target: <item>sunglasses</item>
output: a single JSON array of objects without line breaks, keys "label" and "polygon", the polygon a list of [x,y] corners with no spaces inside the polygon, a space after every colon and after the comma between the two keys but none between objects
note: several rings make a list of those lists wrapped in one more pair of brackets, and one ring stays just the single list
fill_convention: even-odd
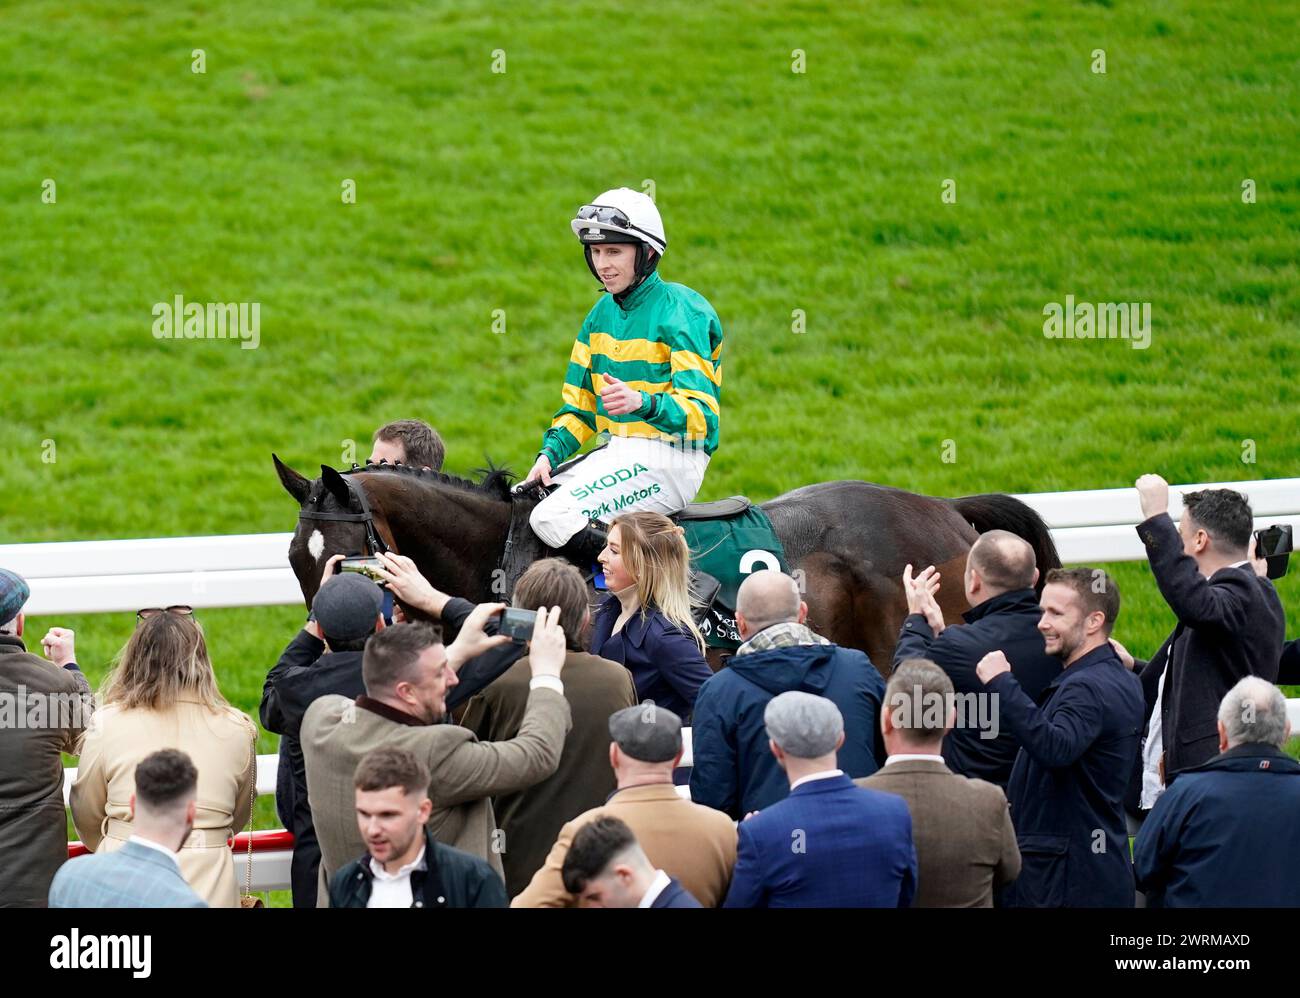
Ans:
[{"label": "sunglasses", "polygon": [[186,605],[174,605],[164,608],[158,607],[141,609],[136,612],[137,623],[165,612],[175,614],[179,616],[191,616],[193,613],[193,607]]}]

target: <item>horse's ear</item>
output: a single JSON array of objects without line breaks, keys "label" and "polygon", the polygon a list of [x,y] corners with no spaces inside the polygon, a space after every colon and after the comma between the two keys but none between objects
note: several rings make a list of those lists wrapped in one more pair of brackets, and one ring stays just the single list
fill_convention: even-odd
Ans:
[{"label": "horse's ear", "polygon": [[311,489],[311,481],[287,466],[273,453],[273,461],[282,485],[291,496],[301,505],[305,503]]},{"label": "horse's ear", "polygon": [[351,500],[350,492],[347,483],[339,472],[329,466],[321,465],[321,480],[325,487],[342,505],[347,506]]}]

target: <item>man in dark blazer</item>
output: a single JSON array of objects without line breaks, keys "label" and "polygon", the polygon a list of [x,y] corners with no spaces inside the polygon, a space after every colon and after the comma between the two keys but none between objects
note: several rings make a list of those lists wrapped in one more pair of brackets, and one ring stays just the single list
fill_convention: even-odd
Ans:
[{"label": "man in dark blazer", "polygon": [[1248,677],[1231,689],[1220,707],[1217,726],[1221,753],[1202,765],[1181,771],[1157,802],[1134,843],[1134,864],[1139,888],[1146,892],[1149,907],[1300,907],[1300,768],[1300,764],[1282,750],[1291,733],[1284,696],[1276,686],[1256,677]]},{"label": "man in dark blazer", "polygon": [[1142,714],[1142,689],[1137,677],[1124,666],[1108,639],[1119,610],[1119,592],[1112,579],[1098,568],[1052,569],[1041,596],[1042,616],[1040,623],[1048,652],[1060,655],[1066,668],[1048,688],[1040,708],[1021,689],[1004,654],[992,651],[977,665],[977,675],[996,696],[1001,723],[1011,729],[1021,744],[1007,791],[1022,858],[1022,870],[1002,899],[1008,907],[1132,907],[1136,900],[1122,800],[1138,747]]},{"label": "man in dark blazer", "polygon": [[897,796],[859,787],[836,766],[836,753],[845,738],[843,720],[837,707],[829,699],[798,691],[783,693],[769,702],[763,714],[773,752],[790,781],[790,796],[741,822],[736,867],[724,907],[906,907],[912,902],[917,880],[917,860],[912,838],[912,820],[905,801]]},{"label": "man in dark blazer", "polygon": [[953,773],[939,753],[956,717],[953,683],[941,668],[926,659],[907,660],[894,669],[887,687],[881,723],[889,757],[879,773],[854,782],[859,786],[899,795],[906,801],[912,818],[919,877],[913,907],[993,907],[994,891],[1017,877],[1022,862],[1005,795],[997,785]]},{"label": "man in dark blazer", "polygon": [[[980,660],[991,651],[1001,650],[1011,663],[1012,672],[1023,691],[1035,702],[1061,671],[1061,659],[1047,653],[1038,626],[1041,612],[1034,589],[1039,575],[1032,547],[1024,539],[1004,530],[993,530],[980,535],[969,551],[962,584],[971,609],[962,614],[965,624],[947,627],[934,594],[939,589],[938,576],[932,565],[914,578],[908,565],[903,578],[909,613],[903,624],[894,655],[895,668],[907,659],[926,658],[948,673],[956,694],[964,698],[986,696],[975,670]],[[945,736],[942,756],[953,773],[994,783],[1006,790],[1019,745],[1013,733],[1004,728],[998,729],[969,714]]]},{"label": "man in dark blazer", "polygon": [[736,616],[743,643],[724,669],[710,677],[699,690],[692,726],[693,765],[690,778],[691,800],[724,812],[737,819],[787,797],[788,780],[770,752],[762,710],[773,697],[794,689],[823,696],[835,703],[844,719],[845,743],[837,757],[838,764],[851,778],[866,777],[877,770],[885,755],[879,724],[885,683],[865,652],[832,644],[806,626],[807,607],[793,578],[779,571],[765,570],[752,573],[738,589]]},{"label": "man in dark blazer", "polygon": [[689,893],[677,879],[654,867],[637,841],[630,827],[618,818],[606,816],[591,822],[577,832],[562,866],[562,877],[565,888],[577,898],[579,908],[702,908],[700,902]]},{"label": "man in dark blazer", "polygon": [[1176,772],[1201,765],[1218,754],[1217,711],[1225,695],[1240,680],[1252,674],[1273,683],[1277,680],[1285,629],[1285,615],[1272,581],[1257,575],[1247,557],[1254,520],[1246,496],[1229,489],[1190,492],[1183,496],[1184,513],[1176,528],[1169,514],[1169,486],[1159,475],[1144,475],[1136,481],[1144,521],[1138,526],[1158,588],[1178,620],[1173,631],[1150,662],[1134,664],[1141,676],[1145,701],[1145,723],[1140,775],[1133,782],[1141,812],[1149,810]]}]

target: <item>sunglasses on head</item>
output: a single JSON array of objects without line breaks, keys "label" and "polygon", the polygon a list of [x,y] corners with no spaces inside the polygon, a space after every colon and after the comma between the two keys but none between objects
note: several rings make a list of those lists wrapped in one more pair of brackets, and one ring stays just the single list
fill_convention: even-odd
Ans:
[{"label": "sunglasses on head", "polygon": [[136,612],[137,623],[165,612],[175,614],[179,616],[191,616],[193,613],[193,607],[186,605],[174,605],[164,608],[158,607],[141,609]]}]

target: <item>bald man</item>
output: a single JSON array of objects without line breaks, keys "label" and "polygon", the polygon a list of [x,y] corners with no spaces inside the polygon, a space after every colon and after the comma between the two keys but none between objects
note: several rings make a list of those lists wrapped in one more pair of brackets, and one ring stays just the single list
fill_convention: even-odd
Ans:
[{"label": "bald man", "polygon": [[736,819],[786,798],[790,784],[770,751],[763,716],[767,703],[782,693],[796,691],[822,696],[834,703],[844,718],[845,742],[839,753],[839,767],[851,778],[873,774],[886,756],[878,725],[885,682],[864,652],[835,646],[806,626],[807,609],[793,578],[780,572],[764,569],[749,576],[738,589],[736,620],[743,643],[728,664],[700,687],[692,722],[693,765],[690,784],[692,801],[724,811]]},{"label": "bald man", "polygon": [[1003,651],[1021,688],[1035,701],[1062,670],[1061,659],[1047,654],[1038,623],[1042,614],[1034,588],[1039,576],[1031,546],[1019,536],[1001,529],[982,533],[969,552],[962,585],[971,608],[963,614],[964,624],[946,627],[934,596],[941,584],[933,565],[912,578],[910,565],[905,569],[903,580],[909,611],[901,630],[894,657],[895,668],[909,658],[927,658],[939,665],[952,680],[959,708],[956,727],[944,738],[942,757],[953,773],[998,784],[1005,791],[1020,744],[999,722],[987,690],[975,674],[977,663],[990,651]]}]

